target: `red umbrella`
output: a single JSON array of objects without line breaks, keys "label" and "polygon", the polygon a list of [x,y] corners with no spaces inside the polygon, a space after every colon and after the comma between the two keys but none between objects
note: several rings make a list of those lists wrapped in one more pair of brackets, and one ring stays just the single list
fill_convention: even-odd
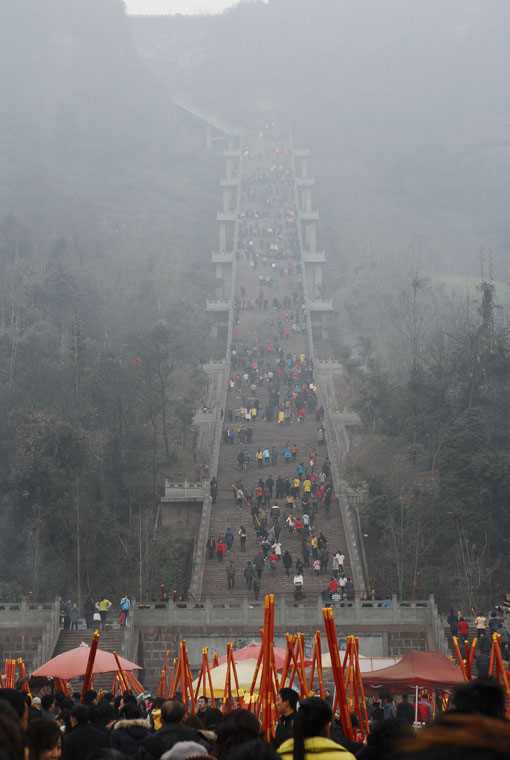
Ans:
[{"label": "red umbrella", "polygon": [[[34,676],[49,677],[66,679],[66,680],[84,675],[86,670],[90,649],[88,645],[83,645],[58,655],[50,660],[31,674]],[[95,674],[114,672],[118,670],[116,662],[113,654],[100,649],[97,649],[93,670]],[[141,669],[140,666],[121,657],[119,657],[120,664],[123,670],[130,671]]]},{"label": "red umbrella", "polygon": [[[257,660],[259,653],[260,645],[250,645],[233,652],[234,661],[242,661],[248,659],[252,659]],[[277,670],[281,670],[284,665],[286,653],[286,649],[275,647],[273,649]],[[224,664],[227,660],[227,655],[219,659],[219,664]],[[312,663],[310,659],[305,659],[305,667],[309,667]]]}]

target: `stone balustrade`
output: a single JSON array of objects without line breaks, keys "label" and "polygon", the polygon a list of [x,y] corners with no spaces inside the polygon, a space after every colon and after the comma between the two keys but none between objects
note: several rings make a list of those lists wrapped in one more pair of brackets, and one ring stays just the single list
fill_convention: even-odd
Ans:
[{"label": "stone balustrade", "polygon": [[[132,617],[137,627],[205,627],[210,628],[226,626],[240,629],[263,625],[264,615],[264,598],[257,602],[250,598],[221,602],[206,597],[201,603],[164,601],[142,603],[132,602]],[[330,603],[334,611],[336,624],[344,626],[415,626],[432,627],[437,610],[433,595],[424,600],[400,602],[395,595],[387,602],[363,600],[358,596],[351,602]],[[319,595],[299,603],[285,597],[275,595],[275,626],[289,630],[314,627],[321,628],[323,624],[323,608],[327,605]]]}]

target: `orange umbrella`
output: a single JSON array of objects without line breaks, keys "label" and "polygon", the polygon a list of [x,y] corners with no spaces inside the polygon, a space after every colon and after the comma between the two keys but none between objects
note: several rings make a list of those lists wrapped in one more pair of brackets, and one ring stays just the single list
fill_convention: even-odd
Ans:
[{"label": "orange umbrella", "polygon": [[[66,680],[84,675],[86,671],[89,656],[90,646],[83,645],[63,653],[50,660],[31,674],[35,676],[59,678]],[[97,649],[96,655],[92,672],[97,674],[118,671],[118,666],[114,654],[107,652],[103,650]],[[130,671],[141,669],[140,666],[121,657],[119,657],[120,664],[123,671]]]}]

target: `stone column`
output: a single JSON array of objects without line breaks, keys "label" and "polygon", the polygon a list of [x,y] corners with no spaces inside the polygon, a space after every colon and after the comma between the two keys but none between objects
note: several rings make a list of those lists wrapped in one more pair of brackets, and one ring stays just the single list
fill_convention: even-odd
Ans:
[{"label": "stone column", "polygon": [[397,625],[399,621],[399,615],[398,600],[397,595],[393,594],[391,597],[392,619],[392,624]]},{"label": "stone column", "polygon": [[205,625],[207,626],[211,625],[212,607],[212,601],[210,597],[206,597],[205,602]]},{"label": "stone column", "polygon": [[219,252],[226,252],[227,236],[227,226],[225,222],[220,222],[219,235]]},{"label": "stone column", "polygon": [[316,250],[317,239],[316,238],[316,225],[315,221],[307,221],[305,229],[305,238],[307,246],[307,250],[310,252],[315,252]]},{"label": "stone column", "polygon": [[315,263],[314,266],[315,273],[314,281],[314,285],[315,295],[318,296],[320,295],[322,286],[322,263]]},{"label": "stone column", "polygon": [[224,266],[218,262],[216,265],[216,297],[222,299],[226,298],[225,293]]}]

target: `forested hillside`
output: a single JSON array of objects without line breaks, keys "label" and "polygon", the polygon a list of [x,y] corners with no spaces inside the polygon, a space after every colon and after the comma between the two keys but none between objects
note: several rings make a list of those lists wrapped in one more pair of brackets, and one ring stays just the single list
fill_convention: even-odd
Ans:
[{"label": "forested hillside", "polygon": [[200,364],[215,352],[202,306],[209,287],[208,257],[213,233],[219,165],[177,122],[169,97],[137,58],[123,9],[119,0],[90,0],[86,2],[3,0],[0,33],[0,65],[3,72],[0,102],[0,482],[1,511],[0,596],[31,590],[41,597],[63,594],[92,593],[149,593],[161,583],[179,581],[172,562],[187,551],[186,546],[169,556],[167,535],[156,530],[150,516],[165,476],[197,478],[201,462],[194,459],[190,420],[203,388]]},{"label": "forested hillside", "polygon": [[399,322],[407,349],[393,365],[376,360],[368,343],[364,343],[364,356],[343,354],[350,376],[345,400],[357,408],[364,422],[363,434],[355,436],[344,474],[349,481],[368,490],[361,512],[366,539],[368,570],[379,590],[409,596],[418,573],[418,596],[435,592],[443,608],[483,609],[502,600],[510,582],[509,560],[510,430],[510,332],[499,322],[493,284],[483,281],[479,287],[478,304],[438,318],[433,326],[423,310],[427,283],[417,278],[410,286],[407,300],[403,296]]}]

